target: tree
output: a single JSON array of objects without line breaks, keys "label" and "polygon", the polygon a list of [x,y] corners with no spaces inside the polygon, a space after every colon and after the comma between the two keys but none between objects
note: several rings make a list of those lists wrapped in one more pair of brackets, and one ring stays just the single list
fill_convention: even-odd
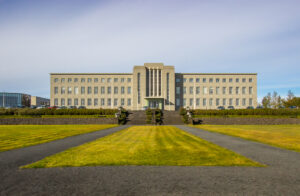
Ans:
[{"label": "tree", "polygon": [[287,101],[291,100],[295,97],[294,93],[290,90],[289,89],[287,97]]},{"label": "tree", "polygon": [[275,108],[274,109],[278,108],[278,93],[275,91],[274,91],[272,96],[271,99],[270,104],[271,108]]},{"label": "tree", "polygon": [[263,107],[266,108],[270,108],[271,106],[271,93],[268,93],[267,96],[263,97],[262,102]]}]

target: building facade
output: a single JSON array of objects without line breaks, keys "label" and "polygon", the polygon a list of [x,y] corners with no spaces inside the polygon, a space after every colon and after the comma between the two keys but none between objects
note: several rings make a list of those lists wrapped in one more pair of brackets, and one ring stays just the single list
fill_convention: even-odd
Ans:
[{"label": "building facade", "polygon": [[31,96],[27,94],[20,93],[16,93],[0,92],[0,107],[7,108],[25,107],[30,107],[30,102]]},{"label": "building facade", "polygon": [[88,108],[116,108],[121,106],[130,110],[142,110],[148,107],[153,108],[158,107],[165,110],[176,110],[182,107],[188,107],[192,109],[216,109],[220,106],[227,108],[231,106],[237,109],[241,109],[250,106],[257,107],[257,73],[235,73],[231,74],[227,73],[211,73],[207,74],[203,73],[175,73],[175,66],[166,66],[162,63],[146,63],[142,66],[134,66],[132,73],[51,73],[50,76],[51,89],[50,87],[51,102],[51,106],[84,106]]},{"label": "building facade", "polygon": [[31,106],[37,106],[35,107],[44,106],[50,106],[50,99],[45,98],[36,96],[31,96]]}]

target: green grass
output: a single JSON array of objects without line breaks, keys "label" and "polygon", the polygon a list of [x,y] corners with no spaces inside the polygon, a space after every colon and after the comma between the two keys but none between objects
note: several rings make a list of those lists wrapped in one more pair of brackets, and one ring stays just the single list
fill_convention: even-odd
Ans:
[{"label": "green grass", "polygon": [[115,133],[86,144],[77,147],[71,148],[63,152],[53,155],[34,163],[22,167],[25,168],[66,167],[75,166],[88,166],[127,165],[151,165],[174,166],[263,166],[243,156],[242,156],[197,137],[172,126],[135,126]]},{"label": "green grass", "polygon": [[227,117],[232,118],[300,118],[300,116],[284,115],[225,115],[227,116],[221,115],[194,115],[193,118],[229,118]]},{"label": "green grass", "polygon": [[115,116],[113,115],[40,115],[42,116],[36,115],[0,115],[0,118],[115,118]]},{"label": "green grass", "polygon": [[0,125],[0,152],[28,146],[34,145],[51,141],[58,139],[61,139],[67,137],[95,131],[108,128],[118,126],[116,125]]},{"label": "green grass", "polygon": [[300,152],[300,125],[198,125],[194,127],[196,127],[204,130],[216,132],[233,136],[241,137],[242,138],[259,142],[286,149],[295,151]]}]

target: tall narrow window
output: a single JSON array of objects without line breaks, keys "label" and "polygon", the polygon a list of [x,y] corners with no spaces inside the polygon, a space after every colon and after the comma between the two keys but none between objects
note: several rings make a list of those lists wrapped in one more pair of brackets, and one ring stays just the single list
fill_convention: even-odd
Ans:
[{"label": "tall narrow window", "polygon": [[167,102],[169,105],[169,73],[167,73]]},{"label": "tall narrow window", "polygon": [[140,89],[141,91],[140,86],[140,73],[138,73],[137,78],[138,83],[137,86],[138,90],[137,88],[138,92],[138,103],[139,105],[141,101],[141,97],[140,92],[141,94]]}]

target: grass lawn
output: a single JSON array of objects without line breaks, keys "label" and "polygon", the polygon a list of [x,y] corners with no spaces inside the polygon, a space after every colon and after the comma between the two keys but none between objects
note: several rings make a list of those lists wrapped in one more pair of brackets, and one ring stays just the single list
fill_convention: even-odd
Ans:
[{"label": "grass lawn", "polygon": [[0,125],[0,152],[3,151],[19,148],[34,145],[51,141],[58,139],[61,139],[67,137],[95,131],[108,128],[118,126],[116,125]]},{"label": "grass lawn", "polygon": [[221,115],[195,115],[192,117],[197,118],[300,118],[300,116],[284,115],[225,115],[227,116]]},{"label": "grass lawn", "polygon": [[40,115],[42,116],[36,115],[37,116],[31,115],[0,115],[0,118],[115,118],[115,116],[113,115]]},{"label": "grass lawn", "polygon": [[204,130],[216,132],[233,136],[235,136],[250,140],[256,141],[272,145],[278,147],[296,151],[300,152],[300,125],[198,125],[194,127],[196,127]]},{"label": "grass lawn", "polygon": [[169,126],[134,126],[115,133],[86,144],[77,147],[71,148],[65,151],[48,157],[35,163],[23,166],[23,168],[63,167],[70,166],[127,165],[153,165],[176,166],[263,166],[233,152],[206,141],[200,138],[185,132],[175,127]]}]

